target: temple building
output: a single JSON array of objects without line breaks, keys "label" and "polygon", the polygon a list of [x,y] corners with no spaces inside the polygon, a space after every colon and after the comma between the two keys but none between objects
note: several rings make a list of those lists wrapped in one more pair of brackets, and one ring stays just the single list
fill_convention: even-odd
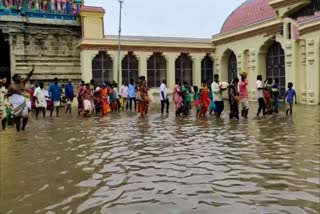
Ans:
[{"label": "temple building", "polygon": [[[49,20],[50,16],[60,16],[60,12],[44,12],[31,11],[27,18],[23,16],[18,18],[24,29],[30,25],[40,26],[46,24],[52,32],[37,31],[35,38],[30,37],[31,33],[24,33],[21,27],[14,28],[10,27],[3,28],[4,21],[8,21],[13,16],[0,13],[0,38],[1,56],[4,46],[7,51],[4,58],[0,60],[0,69],[4,62],[10,61],[11,74],[15,72],[23,73],[34,64],[38,64],[40,69],[36,70],[34,81],[38,79],[46,80],[58,75],[61,80],[71,78],[77,81],[82,79],[88,82],[93,79],[97,82],[116,80],[120,82],[141,76],[146,76],[149,87],[156,93],[162,79],[167,79],[168,87],[173,88],[176,79],[187,81],[192,85],[200,85],[202,80],[212,80],[214,74],[219,74],[222,81],[230,81],[243,70],[248,71],[250,98],[255,101],[255,84],[257,75],[262,74],[264,79],[273,78],[279,83],[282,98],[288,82],[292,82],[298,94],[298,103],[309,104],[320,104],[320,0],[247,0],[236,9],[226,20],[219,33],[209,38],[190,38],[127,36],[121,36],[121,50],[119,59],[118,52],[118,36],[105,35],[104,22],[105,9],[98,7],[80,6],[82,2],[72,2],[70,9],[64,10],[71,19],[60,17]],[[68,32],[72,32],[67,40],[61,38],[58,43],[55,39],[54,29],[59,29],[58,35]],[[40,45],[41,50],[29,50],[25,47],[28,39],[33,40],[31,47]],[[46,39],[38,41],[36,37],[46,35],[49,40],[53,39],[48,46]],[[25,10],[29,11],[31,6],[25,5]],[[49,18],[42,16],[49,13]],[[56,52],[50,50],[51,45]],[[19,49],[13,48],[18,44]],[[72,43],[67,45],[67,41]],[[60,45],[64,51],[60,50]]]}]

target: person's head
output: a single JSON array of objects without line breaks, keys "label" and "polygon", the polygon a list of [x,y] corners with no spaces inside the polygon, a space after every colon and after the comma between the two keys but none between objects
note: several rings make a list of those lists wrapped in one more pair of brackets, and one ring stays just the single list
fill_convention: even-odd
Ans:
[{"label": "person's head", "polygon": [[130,82],[130,84],[133,85],[134,83],[134,81],[131,77]]},{"label": "person's head", "polygon": [[233,80],[233,84],[237,85],[239,82],[238,76],[237,78],[236,76]]},{"label": "person's head", "polygon": [[181,83],[179,79],[176,79],[176,85],[180,85]]},{"label": "person's head", "polygon": [[102,86],[103,89],[105,89],[107,85],[105,84],[107,83],[103,83]]},{"label": "person's head", "polygon": [[34,89],[38,88],[39,87],[39,83],[37,83],[34,85]]},{"label": "person's head", "polygon": [[54,78],[54,83],[57,84],[58,84],[58,78]]},{"label": "person's head", "polygon": [[291,82],[288,83],[288,87],[290,90],[293,86],[293,83]]},{"label": "person's head", "polygon": [[184,86],[188,87],[186,86],[188,86],[188,82],[186,81],[184,81]]},{"label": "person's head", "polygon": [[211,85],[212,83],[212,81],[209,77],[206,82],[207,82],[207,85]]},{"label": "person's head", "polygon": [[262,75],[258,75],[257,78],[257,80],[262,81]]},{"label": "person's head", "polygon": [[70,78],[68,81],[69,84],[72,84],[72,80]]},{"label": "person's head", "polygon": [[90,84],[93,85],[94,85],[95,82],[93,78],[91,81],[90,79]]},{"label": "person's head", "polygon": [[81,86],[84,86],[85,84],[85,82],[83,81],[81,81]]},{"label": "person's head", "polygon": [[164,79],[163,78],[162,83],[166,85],[167,83],[168,82]]},{"label": "person's head", "polygon": [[215,82],[219,82],[219,75],[217,74],[214,75],[214,80]]},{"label": "person's head", "polygon": [[118,86],[118,84],[114,82],[113,85],[114,88],[117,88]]},{"label": "person's head", "polygon": [[267,83],[271,85],[273,83],[273,79],[272,78],[268,78],[268,79]]},{"label": "person's head", "polygon": [[198,91],[198,86],[194,86],[193,88],[195,93],[199,92]]},{"label": "person's head", "polygon": [[22,77],[18,74],[14,74],[12,78],[13,82],[17,84],[21,83],[22,81]]},{"label": "person's head", "polygon": [[39,86],[42,90],[44,88],[44,84],[45,83],[41,82],[40,81]]},{"label": "person's head", "polygon": [[85,88],[90,89],[90,83],[88,83],[84,85],[87,87]]},{"label": "person's head", "polygon": [[7,81],[6,77],[0,80],[0,89],[1,87],[6,85]]},{"label": "person's head", "polygon": [[207,81],[202,81],[202,86],[205,87],[207,86]]},{"label": "person's head", "polygon": [[144,86],[146,86],[146,80],[141,80],[141,84]]}]

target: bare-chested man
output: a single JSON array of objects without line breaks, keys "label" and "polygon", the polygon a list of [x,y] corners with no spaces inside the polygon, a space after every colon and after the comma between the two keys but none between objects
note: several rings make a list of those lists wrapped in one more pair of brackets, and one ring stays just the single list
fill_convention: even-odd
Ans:
[{"label": "bare-chested man", "polygon": [[21,127],[21,117],[22,119],[22,130],[25,130],[28,120],[29,113],[27,104],[27,100],[30,96],[28,92],[27,92],[25,88],[25,84],[29,81],[34,71],[34,65],[33,68],[29,73],[25,79],[23,79],[20,75],[16,74],[12,76],[13,83],[9,86],[7,94],[7,97],[11,97],[13,109],[16,119],[15,118],[16,128],[17,132],[19,132]]}]

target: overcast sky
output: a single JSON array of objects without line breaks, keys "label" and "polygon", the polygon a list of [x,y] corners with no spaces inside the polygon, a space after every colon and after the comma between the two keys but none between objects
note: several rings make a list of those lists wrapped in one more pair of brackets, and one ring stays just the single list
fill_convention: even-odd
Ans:
[{"label": "overcast sky", "polygon": [[[157,36],[191,37],[208,38],[219,32],[223,23],[232,11],[244,2],[246,0],[124,0],[122,32],[123,35]],[[105,21],[105,34],[117,34],[118,30],[119,4],[117,0],[85,0],[85,5],[96,6],[101,6],[106,10]]]}]

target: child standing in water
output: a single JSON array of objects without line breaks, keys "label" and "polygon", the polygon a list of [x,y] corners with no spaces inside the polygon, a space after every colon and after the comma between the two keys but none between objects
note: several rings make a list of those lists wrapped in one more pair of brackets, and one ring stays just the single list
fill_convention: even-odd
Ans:
[{"label": "child standing in water", "polygon": [[294,89],[292,89],[293,85],[293,83],[289,82],[288,85],[288,90],[286,92],[285,96],[287,103],[286,115],[288,115],[290,111],[290,115],[292,115],[293,104],[294,100],[296,105],[297,104],[297,100],[296,93]]},{"label": "child standing in water", "polygon": [[198,86],[194,86],[193,89],[194,87],[194,103],[196,110],[196,117],[199,117],[199,115],[201,108],[201,104],[200,95],[199,91]]}]

